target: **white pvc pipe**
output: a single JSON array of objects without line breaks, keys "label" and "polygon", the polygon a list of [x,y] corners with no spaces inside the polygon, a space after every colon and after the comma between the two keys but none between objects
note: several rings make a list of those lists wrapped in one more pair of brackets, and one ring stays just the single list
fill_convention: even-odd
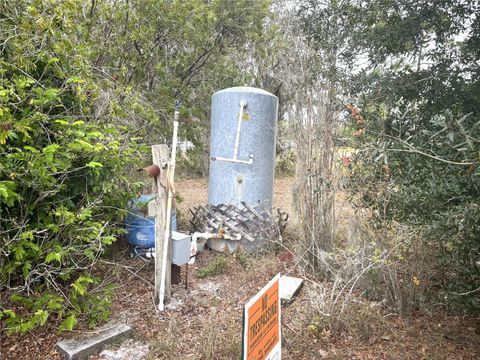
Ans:
[{"label": "white pvc pipe", "polygon": [[220,157],[219,157],[215,157],[214,160],[219,161],[226,161],[236,163],[250,164],[249,165],[253,164],[253,159],[251,158],[248,160],[229,159],[228,158]]},{"label": "white pvc pipe", "polygon": [[241,239],[241,235],[239,234],[238,234],[234,237],[228,235],[223,233],[204,233],[196,232],[191,235],[192,236],[191,253],[190,255],[192,259],[189,263],[190,264],[194,262],[194,256],[196,255],[197,251],[197,241],[199,238],[208,239],[220,239],[237,240],[237,241]]},{"label": "white pvc pipe", "polygon": [[213,157],[212,160],[217,161],[223,161],[253,165],[253,154],[251,154],[249,160],[239,160],[238,157],[239,146],[241,131],[241,126],[243,118],[245,106],[246,107],[248,103],[244,100],[240,100],[240,109],[239,116],[237,122],[236,138],[235,141],[233,154],[233,158],[230,159],[222,157]]},{"label": "white pvc pipe", "polygon": [[178,121],[179,113],[178,108],[174,114],[174,122],[171,159],[169,166],[168,179],[168,192],[167,207],[165,223],[165,234],[162,258],[162,275],[160,287],[159,298],[159,311],[164,311],[164,304],[165,290],[168,248],[170,237],[171,212],[172,208],[172,200],[174,195],[171,186],[173,185],[176,160],[177,137],[178,135]]},{"label": "white pvc pipe", "polygon": [[234,147],[233,160],[235,161],[237,160],[239,145],[241,130],[241,124],[243,119],[244,109],[247,104],[246,101],[242,100],[240,102],[240,110],[238,119],[237,123],[236,138]]}]

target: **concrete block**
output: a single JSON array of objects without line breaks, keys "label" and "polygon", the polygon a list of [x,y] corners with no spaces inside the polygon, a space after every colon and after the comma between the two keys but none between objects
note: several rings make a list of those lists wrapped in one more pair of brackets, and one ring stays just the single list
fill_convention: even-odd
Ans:
[{"label": "concrete block", "polygon": [[86,359],[90,356],[101,352],[105,346],[123,338],[131,337],[134,329],[127,324],[114,321],[109,323],[108,323],[93,333],[83,337],[64,340],[62,340],[56,345],[63,359],[68,360],[82,360]]},{"label": "concrete block", "polygon": [[287,302],[291,301],[298,292],[303,284],[303,279],[293,277],[285,276],[280,277],[279,285],[280,299]]}]

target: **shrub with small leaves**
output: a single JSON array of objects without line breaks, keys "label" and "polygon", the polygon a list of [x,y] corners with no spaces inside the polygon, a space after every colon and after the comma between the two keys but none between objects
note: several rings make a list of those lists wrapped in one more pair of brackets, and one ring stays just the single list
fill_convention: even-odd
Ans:
[{"label": "shrub with small leaves", "polygon": [[99,117],[94,107],[101,87],[109,86],[95,80],[89,55],[92,47],[85,40],[88,34],[87,22],[78,23],[73,20],[81,13],[82,2],[73,0],[61,1],[18,1],[0,4],[0,18],[2,25],[0,36],[0,261],[0,292],[11,295],[0,307],[0,317],[12,332],[25,332],[52,319],[63,329],[71,330],[83,315],[91,326],[107,317],[110,296],[104,292],[91,294],[91,287],[100,281],[92,276],[92,268],[106,247],[112,243],[122,231],[120,224],[127,203],[141,184],[133,183],[126,174],[138,157],[140,148],[129,136],[128,129],[113,125],[118,112],[113,108]]}]

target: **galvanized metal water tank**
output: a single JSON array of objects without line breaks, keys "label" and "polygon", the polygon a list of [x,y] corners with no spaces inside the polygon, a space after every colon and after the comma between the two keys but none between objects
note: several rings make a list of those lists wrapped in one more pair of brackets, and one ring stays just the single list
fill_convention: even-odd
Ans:
[{"label": "galvanized metal water tank", "polygon": [[278,106],[278,98],[269,92],[260,89],[249,87],[233,87],[216,92],[212,95],[210,162],[208,200],[211,205],[225,204],[232,204],[241,207],[242,200],[253,206],[258,204],[270,211],[272,206],[275,163],[275,152]]},{"label": "galvanized metal water tank", "polygon": [[[250,207],[270,212],[273,200],[273,190],[275,166],[275,152],[278,106],[278,98],[269,92],[260,89],[248,87],[235,87],[219,91],[212,95],[210,161],[208,200],[211,205],[230,204],[243,209],[243,201]],[[209,239],[207,245],[214,250],[232,252],[241,247],[249,253],[262,246],[262,239],[253,241],[242,235],[241,241],[222,239]]]}]

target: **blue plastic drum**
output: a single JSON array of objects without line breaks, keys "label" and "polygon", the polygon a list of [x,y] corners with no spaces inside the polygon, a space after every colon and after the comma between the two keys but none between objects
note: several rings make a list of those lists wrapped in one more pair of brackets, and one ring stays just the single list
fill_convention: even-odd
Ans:
[{"label": "blue plastic drum", "polygon": [[[127,231],[126,240],[134,247],[138,247],[146,249],[153,248],[155,245],[155,218],[147,216],[147,209],[149,201],[154,201],[155,197],[154,195],[142,195],[134,200],[131,207],[128,211],[125,221],[125,226]],[[175,208],[172,208],[171,225],[171,230],[176,231],[176,212]]]}]

